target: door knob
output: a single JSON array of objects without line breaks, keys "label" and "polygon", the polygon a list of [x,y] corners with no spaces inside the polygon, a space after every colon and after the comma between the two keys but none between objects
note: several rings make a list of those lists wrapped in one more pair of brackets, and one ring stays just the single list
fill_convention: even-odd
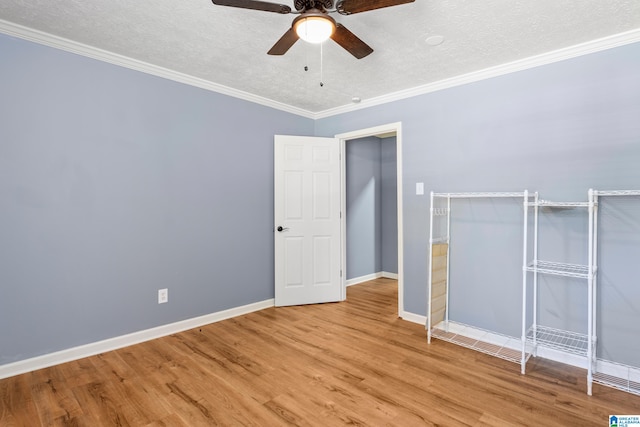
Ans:
[{"label": "door knob", "polygon": [[290,229],[287,227],[278,226],[277,229],[278,232],[280,232]]}]

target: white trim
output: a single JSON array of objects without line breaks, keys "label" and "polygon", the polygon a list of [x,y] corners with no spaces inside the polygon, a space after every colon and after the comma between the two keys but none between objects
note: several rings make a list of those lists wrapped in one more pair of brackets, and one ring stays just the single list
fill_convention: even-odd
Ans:
[{"label": "white trim", "polygon": [[189,75],[138,60],[104,50],[23,26],[0,19],[0,32],[12,36],[58,49],[152,75],[240,99],[301,116],[313,119],[314,115],[312,112],[266,98]]},{"label": "white trim", "polygon": [[0,19],[0,32],[5,34],[88,57],[208,90],[248,101],[315,120],[404,99],[516,72],[634,43],[640,42],[640,29],[632,30],[534,56],[458,76],[368,99],[364,99],[358,104],[350,104],[333,108],[318,112],[313,112],[245,92],[205,80],[140,61],[26,27]]},{"label": "white trim", "polygon": [[580,356],[546,347],[542,347],[538,346],[536,353],[537,357],[539,357],[566,364],[584,369],[587,369],[588,363],[586,357]]},{"label": "white trim", "polygon": [[3,365],[0,365],[0,379],[6,378],[28,372],[56,365],[110,351],[184,331],[238,316],[265,309],[274,306],[274,299],[266,300],[205,315],[165,325],[75,347]]},{"label": "white trim", "polygon": [[383,271],[380,273],[382,278],[393,279],[397,280],[398,279],[398,275],[399,274],[390,272]]},{"label": "white trim", "polygon": [[398,278],[398,274],[384,271],[379,272],[370,274],[346,280],[346,287],[350,286],[381,278],[395,279],[396,281]]},{"label": "white trim", "polygon": [[519,60],[427,84],[368,99],[363,99],[359,104],[350,104],[322,111],[314,114],[315,120],[387,103],[463,85],[541,66],[630,44],[640,42],[640,28],[630,31],[598,39]]},{"label": "white trim", "polygon": [[640,367],[629,366],[606,360],[598,359],[596,362],[596,372],[602,374],[632,381],[639,383],[640,381]]},{"label": "white trim", "polygon": [[[398,270],[397,276],[398,284],[398,311],[400,318],[404,312],[404,252],[403,244],[404,240],[403,231],[403,199],[402,136],[402,122],[392,123],[335,135],[340,141],[341,163],[341,190],[342,194],[341,207],[341,212],[344,213],[341,218],[342,258],[343,272],[346,267],[346,167],[346,141],[349,140],[385,134],[396,134],[396,157],[397,179],[397,218],[398,248],[397,250],[398,262],[397,266]],[[343,286],[344,292],[343,299],[346,299],[346,286]],[[343,277],[344,282],[346,279],[346,273]]]},{"label": "white trim", "polygon": [[347,281],[346,277],[347,273],[346,268],[347,264],[346,263],[346,141],[338,138],[339,139],[340,161],[340,179],[341,183],[340,190],[341,194],[340,209],[340,214],[341,222],[340,226],[341,230],[341,261],[342,293],[342,301],[346,300],[346,293]]},{"label": "white trim", "polygon": [[368,281],[377,279],[383,277],[381,272],[371,274],[362,276],[346,280],[346,287],[366,282]]},{"label": "white trim", "polygon": [[403,317],[404,313],[404,240],[403,211],[403,148],[402,140],[403,142],[402,126],[400,122],[395,124],[396,134],[396,147],[397,187],[397,226],[398,240],[397,244],[398,258],[397,263],[398,279],[398,310],[399,316]]},{"label": "white trim", "polygon": [[426,320],[427,320],[426,316],[408,312],[401,312],[400,314],[399,312],[399,317],[406,321],[407,321],[425,326],[426,324]]},{"label": "white trim", "polygon": [[391,123],[377,126],[360,130],[352,131],[335,135],[336,138],[343,140],[347,140],[363,138],[370,136],[377,136],[383,134],[396,133],[396,140],[399,136],[399,132],[401,129],[401,122]]}]

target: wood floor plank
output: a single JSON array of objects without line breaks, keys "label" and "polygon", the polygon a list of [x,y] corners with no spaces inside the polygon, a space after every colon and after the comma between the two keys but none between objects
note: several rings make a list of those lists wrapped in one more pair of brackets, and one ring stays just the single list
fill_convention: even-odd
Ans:
[{"label": "wood floor plank", "polygon": [[39,413],[31,394],[30,374],[25,374],[5,379],[0,381],[0,425],[9,427],[20,426],[27,426],[33,424],[37,425],[39,421]]},{"label": "wood floor plank", "polygon": [[[77,419],[82,417],[84,413],[73,393],[71,389],[66,387],[64,383],[55,383],[50,379],[45,382],[38,382],[31,387],[31,394],[39,413],[39,417],[43,425],[52,425],[56,423],[60,423],[64,425],[77,425]],[[58,390],[58,384],[62,387]]]},{"label": "wood floor plank", "polygon": [[427,345],[424,327],[397,318],[397,281],[378,279],[348,288],[346,302],[302,306],[270,308],[140,344],[10,378],[0,380],[0,427],[74,426],[252,426],[480,426],[607,425],[609,414],[640,414],[640,397],[594,384],[593,396],[586,396],[586,370],[534,357],[527,365],[527,375],[521,375],[518,365],[437,340]]},{"label": "wood floor plank", "polygon": [[185,422],[179,415],[173,413],[163,418],[156,420],[142,427],[194,427]]}]

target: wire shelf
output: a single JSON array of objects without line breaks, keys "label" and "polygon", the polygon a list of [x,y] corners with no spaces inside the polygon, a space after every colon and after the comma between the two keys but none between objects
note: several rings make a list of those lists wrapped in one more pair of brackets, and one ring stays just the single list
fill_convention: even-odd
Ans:
[{"label": "wire shelf", "polygon": [[[515,363],[521,363],[522,359],[522,341],[517,338],[452,321],[442,322],[432,328],[431,333],[431,337],[439,339],[496,357]],[[532,347],[528,346],[526,354],[526,360],[530,356]]]},{"label": "wire shelf", "polygon": [[[528,264],[526,268],[527,271],[553,275],[586,279],[589,278],[589,268],[585,265],[562,263],[537,260],[539,261],[533,261]],[[592,273],[593,275],[595,272],[595,268],[594,266]]]},{"label": "wire shelf", "polygon": [[528,206],[551,207],[569,208],[578,207],[589,207],[591,203],[587,202],[555,202],[541,199],[535,202],[528,203]]},{"label": "wire shelf", "polygon": [[640,368],[630,366],[600,359],[597,362],[599,372],[593,372],[593,381],[599,384],[617,389],[634,394],[640,395]]},{"label": "wire shelf", "polygon": [[464,192],[462,193],[434,193],[433,195],[434,197],[455,198],[482,198],[511,197],[524,197],[525,192]]},{"label": "wire shelf", "polygon": [[600,373],[593,373],[593,382],[606,386],[618,389],[633,394],[640,395],[640,382],[632,381],[622,378]]},{"label": "wire shelf", "polygon": [[539,345],[582,356],[587,356],[588,338],[586,334],[576,333],[538,325],[530,328],[527,334],[527,341],[533,345]]},{"label": "wire shelf", "polygon": [[639,196],[640,194],[640,190],[611,190],[609,191],[594,191],[594,194],[598,196]]}]

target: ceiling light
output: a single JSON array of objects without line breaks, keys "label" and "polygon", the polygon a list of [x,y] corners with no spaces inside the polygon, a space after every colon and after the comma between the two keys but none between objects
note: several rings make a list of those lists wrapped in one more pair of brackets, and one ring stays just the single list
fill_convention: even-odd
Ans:
[{"label": "ceiling light", "polygon": [[335,22],[331,17],[321,12],[317,13],[313,12],[307,12],[294,20],[293,27],[297,35],[306,42],[313,43],[322,43],[333,35],[336,27]]}]

